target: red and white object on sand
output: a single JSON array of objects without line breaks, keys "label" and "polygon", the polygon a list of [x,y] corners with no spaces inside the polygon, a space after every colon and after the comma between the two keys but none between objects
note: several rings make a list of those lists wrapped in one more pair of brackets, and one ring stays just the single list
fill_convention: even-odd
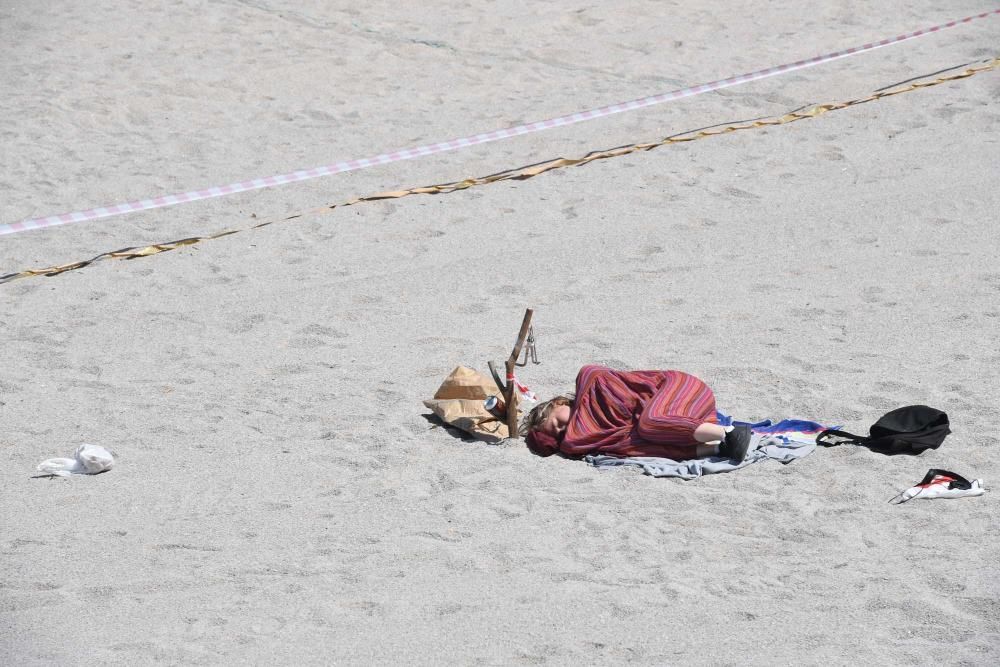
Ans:
[{"label": "red and white object on sand", "polygon": [[981,479],[968,480],[957,474],[949,471],[931,468],[920,483],[900,493],[889,501],[891,503],[900,504],[916,498],[925,499],[971,497],[984,495],[985,490]]}]

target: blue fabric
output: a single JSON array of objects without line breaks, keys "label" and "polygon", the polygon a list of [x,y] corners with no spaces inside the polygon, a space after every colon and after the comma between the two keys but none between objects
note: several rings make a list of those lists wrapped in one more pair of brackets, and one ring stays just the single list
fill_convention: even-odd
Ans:
[{"label": "blue fabric", "polygon": [[730,472],[764,460],[774,460],[784,464],[806,457],[816,449],[815,435],[829,427],[813,421],[794,419],[784,419],[775,424],[770,420],[755,422],[737,421],[730,416],[717,411],[718,423],[723,426],[740,425],[749,425],[753,432],[750,450],[746,459],[742,462],[718,456],[682,461],[656,457],[629,457],[621,458],[603,455],[592,455],[585,457],[585,461],[596,467],[603,469],[626,466],[640,467],[646,474],[657,477],[674,477],[689,480],[708,474]]},{"label": "blue fabric", "polygon": [[839,428],[839,426],[825,426],[817,422],[798,419],[784,419],[775,424],[770,419],[757,422],[740,421],[717,410],[716,414],[718,422],[721,426],[740,425],[749,425],[755,433],[776,433],[789,432],[816,433],[831,428]]}]

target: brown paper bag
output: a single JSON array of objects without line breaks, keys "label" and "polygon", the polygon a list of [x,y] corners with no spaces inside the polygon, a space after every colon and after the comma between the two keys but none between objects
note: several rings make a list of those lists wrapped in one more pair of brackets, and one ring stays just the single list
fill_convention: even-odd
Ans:
[{"label": "brown paper bag", "polygon": [[488,396],[501,394],[494,381],[472,369],[461,366],[455,369],[444,381],[431,400],[425,400],[423,404],[446,423],[462,430],[479,439],[495,443],[507,438],[509,434],[506,423],[495,419],[484,407],[483,402]]}]

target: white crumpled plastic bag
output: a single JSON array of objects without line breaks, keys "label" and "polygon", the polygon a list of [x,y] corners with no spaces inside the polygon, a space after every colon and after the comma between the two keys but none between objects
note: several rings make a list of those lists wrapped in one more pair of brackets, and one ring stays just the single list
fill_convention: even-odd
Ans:
[{"label": "white crumpled plastic bag", "polygon": [[37,466],[37,470],[44,474],[62,476],[67,476],[75,474],[83,474],[92,475],[104,472],[111,469],[114,464],[114,457],[109,451],[100,446],[89,444],[84,444],[77,448],[73,458],[54,458],[43,461]]}]

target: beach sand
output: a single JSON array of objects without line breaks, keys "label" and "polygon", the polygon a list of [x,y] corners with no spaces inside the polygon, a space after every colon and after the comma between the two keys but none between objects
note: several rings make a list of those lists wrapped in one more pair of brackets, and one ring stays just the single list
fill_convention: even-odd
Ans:
[{"label": "beach sand", "polygon": [[[886,503],[934,467],[996,483],[1000,448],[1000,234],[1000,73],[995,71],[788,125],[728,135],[449,194],[370,203],[288,221],[159,255],[0,284],[0,527],[0,652],[7,664],[783,664],[986,665],[1000,662],[1000,538],[995,491],[974,499]],[[854,46],[993,8],[970,0],[865,3],[663,2],[570,3],[261,1],[4,3],[0,11],[0,223],[266,176],[566,114]],[[949,412],[953,433],[939,450],[891,458],[853,447],[824,449],[786,468],[771,462],[686,483],[533,455],[519,441],[493,446],[463,440],[428,420],[422,403],[457,364],[479,368],[508,355],[525,307],[534,307],[541,365],[521,368],[521,379],[542,396],[569,390],[581,364],[684,369],[714,387],[720,409],[745,419],[806,417],[861,432],[890,408],[923,402]],[[102,252],[239,228],[360,195],[456,180],[726,122],[782,113],[803,105],[852,99],[894,82],[997,56],[1000,16],[809,70],[618,116],[455,152],[268,190],[0,238],[0,274],[87,259]],[[38,461],[70,453],[87,441],[117,454],[116,469],[95,477],[32,479]]]}]

